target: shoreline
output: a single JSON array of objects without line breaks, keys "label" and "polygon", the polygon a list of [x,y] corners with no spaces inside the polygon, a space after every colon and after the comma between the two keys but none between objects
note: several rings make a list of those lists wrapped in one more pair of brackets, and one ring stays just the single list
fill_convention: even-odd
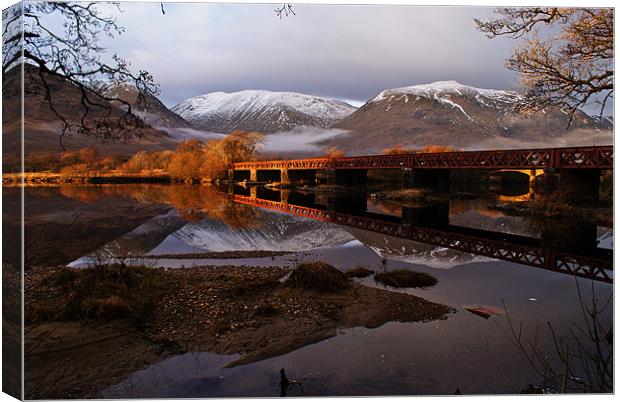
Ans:
[{"label": "shoreline", "polygon": [[[72,283],[61,285],[68,268],[37,268],[26,272],[26,286],[38,292],[29,291],[26,307],[26,374],[29,384],[37,384],[26,392],[27,398],[96,397],[106,387],[122,381],[127,375],[169,357],[187,352],[200,351],[241,356],[226,367],[241,365],[288,353],[307,345],[336,336],[339,329],[355,327],[375,328],[391,321],[409,322],[443,320],[456,311],[452,308],[404,293],[365,286],[351,280],[348,290],[333,292],[294,288],[282,281],[291,269],[276,267],[261,268],[246,266],[204,266],[180,270],[161,268],[145,268],[155,276],[158,288],[149,290],[154,296],[147,314],[136,321],[126,317],[77,319],[44,317],[68,297],[63,286],[73,287]],[[61,355],[65,372],[56,374],[53,369]],[[114,344],[111,349],[103,345]]]}]

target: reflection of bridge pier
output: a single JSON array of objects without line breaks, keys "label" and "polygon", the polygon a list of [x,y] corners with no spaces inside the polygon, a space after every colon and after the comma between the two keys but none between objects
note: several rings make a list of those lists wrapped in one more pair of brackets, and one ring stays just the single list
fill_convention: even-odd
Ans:
[{"label": "reflection of bridge pier", "polygon": [[449,225],[449,203],[435,203],[418,207],[402,207],[402,219],[403,223],[415,226],[426,227],[430,228],[435,227],[443,227]]},{"label": "reflection of bridge pier", "polygon": [[582,223],[578,225],[567,225],[566,229],[556,227],[551,230],[547,230],[543,229],[541,235],[541,242],[544,247],[558,248],[564,250],[579,250],[583,252],[591,252],[597,248],[598,244],[598,239],[597,226],[593,224]]}]

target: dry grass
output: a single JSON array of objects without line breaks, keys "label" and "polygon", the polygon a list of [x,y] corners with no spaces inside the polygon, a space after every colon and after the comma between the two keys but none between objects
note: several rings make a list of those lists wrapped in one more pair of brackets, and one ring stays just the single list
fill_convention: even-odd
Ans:
[{"label": "dry grass", "polygon": [[399,288],[427,288],[433,286],[438,282],[436,278],[430,275],[425,273],[401,269],[387,272],[376,273],[374,276],[375,281],[387,286]]},{"label": "dry grass", "polygon": [[346,271],[345,274],[347,277],[354,278],[363,278],[371,275],[375,272],[364,267],[359,266],[354,268],[353,268]]},{"label": "dry grass", "polygon": [[298,265],[291,273],[285,282],[285,286],[326,293],[334,293],[343,291],[349,289],[351,286],[349,279],[347,276],[332,266],[323,262],[305,262]]},{"label": "dry grass", "polygon": [[165,286],[161,272],[145,267],[130,267],[118,265],[112,265],[86,269],[59,268],[49,280],[48,288],[39,290],[47,292],[47,296],[44,303],[27,303],[27,321],[31,323],[48,320],[71,320],[128,318],[142,323],[146,320],[153,305]]}]

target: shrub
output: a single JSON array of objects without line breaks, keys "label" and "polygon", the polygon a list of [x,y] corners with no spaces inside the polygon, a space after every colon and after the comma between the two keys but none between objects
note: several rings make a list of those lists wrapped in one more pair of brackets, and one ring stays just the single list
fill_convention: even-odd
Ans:
[{"label": "shrub", "polygon": [[428,274],[424,273],[402,269],[378,273],[374,275],[375,281],[385,285],[400,288],[425,288],[433,286],[438,282],[436,278]]},{"label": "shrub", "polygon": [[347,277],[354,278],[363,278],[371,275],[375,272],[373,271],[363,267],[359,266],[360,267],[353,268],[346,271],[345,274]]}]

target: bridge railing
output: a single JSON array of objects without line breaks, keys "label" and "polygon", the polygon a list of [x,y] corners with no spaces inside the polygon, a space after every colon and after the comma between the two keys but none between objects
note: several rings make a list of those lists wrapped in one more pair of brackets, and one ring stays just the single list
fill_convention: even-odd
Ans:
[{"label": "bridge railing", "polygon": [[246,162],[233,164],[231,168],[237,170],[260,169],[396,169],[402,168],[419,169],[545,169],[549,168],[562,169],[613,169],[613,146],[594,146],[586,147],[509,150],[464,151],[452,152],[361,156],[334,158],[317,158],[290,160]]}]

